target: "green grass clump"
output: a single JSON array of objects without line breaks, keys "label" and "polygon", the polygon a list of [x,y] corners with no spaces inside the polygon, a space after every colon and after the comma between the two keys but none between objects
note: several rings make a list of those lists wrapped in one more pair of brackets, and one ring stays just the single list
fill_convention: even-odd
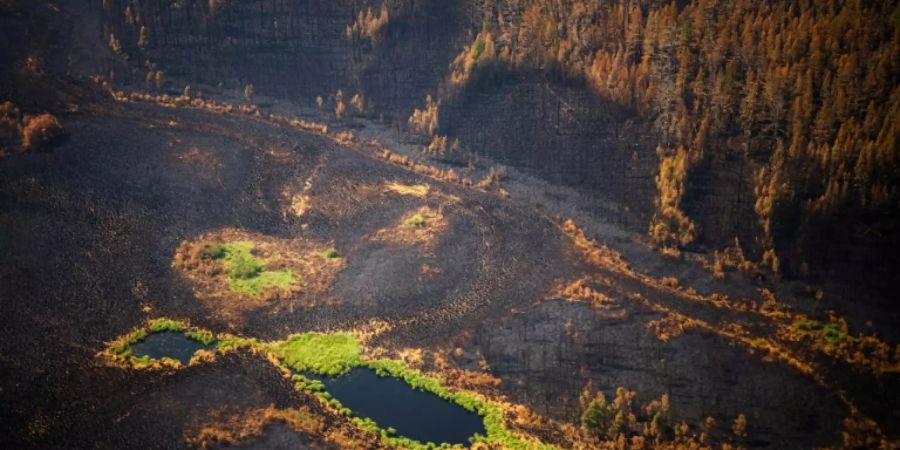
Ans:
[{"label": "green grass clump", "polygon": [[148,328],[150,333],[169,332],[175,332],[182,333],[189,338],[205,345],[209,345],[215,342],[216,338],[211,332],[197,329],[190,329],[186,323],[172,319],[160,318],[151,321]]},{"label": "green grass clump", "polygon": [[292,271],[286,270],[280,271],[265,271],[254,277],[246,279],[230,279],[232,291],[256,296],[260,295],[265,289],[272,287],[276,287],[284,289],[293,285],[298,281],[298,277]]},{"label": "green grass clump", "polygon": [[213,344],[216,340],[215,336],[211,333],[203,330],[199,330],[197,331],[185,331],[184,335],[189,338],[205,345],[209,345]]},{"label": "green grass clump", "polygon": [[320,256],[326,259],[335,259],[339,257],[339,255],[336,249],[332,247],[331,247],[320,253]]},{"label": "green grass clump", "polygon": [[419,213],[415,214],[404,222],[405,226],[413,227],[414,226],[423,226],[427,223],[427,218],[423,215]]},{"label": "green grass clump", "polygon": [[152,320],[149,325],[149,331],[152,333],[156,333],[166,331],[176,332],[180,332],[184,331],[187,327],[184,323],[173,319],[160,318]]},{"label": "green grass clump", "polygon": [[288,340],[272,345],[271,350],[287,365],[297,371],[308,371],[327,376],[336,376],[344,374],[354,367],[362,364],[359,344],[354,336],[347,334],[324,334],[309,332],[304,334],[292,335]]},{"label": "green grass clump", "polygon": [[315,392],[321,392],[325,395],[325,386],[321,381],[313,379],[308,378],[301,374],[293,374],[292,379],[295,383],[295,387],[299,390]]},{"label": "green grass clump", "polygon": [[221,244],[208,244],[203,247],[200,251],[200,256],[205,259],[223,259],[226,255],[226,249],[225,245]]},{"label": "green grass clump", "polygon": [[261,261],[251,255],[247,255],[240,253],[235,253],[229,262],[229,275],[233,279],[248,280],[257,277],[265,271],[264,266]]},{"label": "green grass clump", "polygon": [[248,348],[265,350],[265,345],[255,338],[249,338],[234,336],[227,336],[229,337],[224,337],[218,340],[217,348],[222,351],[229,351],[241,348]]},{"label": "green grass clump", "polygon": [[829,346],[835,346],[849,339],[851,339],[838,323],[831,322],[825,323],[815,320],[801,320],[793,323],[792,326],[799,334],[811,337]]},{"label": "green grass clump", "polygon": [[131,355],[131,346],[136,343],[141,341],[148,336],[147,330],[143,328],[139,328],[117,340],[110,346],[109,350],[118,358],[128,359]]},{"label": "green grass clump", "polygon": [[228,274],[231,291],[256,296],[271,286],[285,289],[297,283],[300,279],[293,271],[289,270],[270,271],[265,269],[265,262],[261,260],[252,254],[253,242],[247,241],[238,241],[222,244],[214,244],[205,246],[201,251],[202,256],[207,258],[221,260]]}]

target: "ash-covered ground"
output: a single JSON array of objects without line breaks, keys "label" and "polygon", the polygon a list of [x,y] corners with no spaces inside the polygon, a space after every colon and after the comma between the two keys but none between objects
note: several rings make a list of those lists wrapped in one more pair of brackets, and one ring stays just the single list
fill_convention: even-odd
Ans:
[{"label": "ash-covered ground", "polygon": [[[297,332],[355,329],[374,323],[389,324],[366,344],[392,355],[417,350],[419,368],[441,374],[463,369],[500,380],[475,390],[528,408],[544,419],[542,426],[521,425],[522,430],[563,447],[574,446],[561,424],[578,424],[580,395],[586,386],[609,393],[619,386],[635,390],[639,402],[670,395],[672,423],[683,420],[695,427],[711,416],[720,425],[710,434],[729,442],[731,423],[741,413],[748,419],[748,447],[792,448],[837,445],[848,406],[834,394],[838,390],[890,433],[898,420],[889,400],[896,397],[896,381],[840,367],[840,363],[797,345],[791,348],[825,369],[826,383],[719,330],[731,323],[744,325],[752,336],[766,337],[775,326],[762,316],[697,301],[648,278],[592,264],[561,224],[566,210],[578,211],[578,198],[560,199],[553,187],[513,172],[506,180],[509,197],[421,175],[376,157],[361,144],[343,145],[321,135],[299,131],[255,117],[105,100],[62,118],[69,138],[52,150],[9,157],[0,161],[0,276],[2,282],[0,364],[3,439],[9,448],[175,448],[187,446],[200,423],[224,410],[315,405],[315,399],[298,393],[260,358],[244,353],[184,371],[129,371],[104,364],[95,356],[107,342],[156,316],[183,319],[203,328],[265,339],[280,339]],[[250,308],[235,308],[199,299],[191,282],[172,266],[181,243],[227,227],[284,241],[299,239],[330,243],[347,261],[328,289],[272,299]],[[659,274],[661,258],[607,222],[586,220],[579,224],[626,257],[638,274]],[[758,298],[753,282],[740,274],[722,282],[681,261],[668,268],[702,291]],[[260,447],[316,442],[279,425],[247,444]],[[678,314],[713,324],[713,329],[685,326],[682,334],[663,338],[652,324]],[[436,217],[427,233],[403,235],[403,217],[425,209]],[[559,288],[581,278],[605,300],[588,302]],[[391,186],[428,186],[424,195],[399,192]],[[556,198],[556,211],[541,202]],[[790,289],[776,283],[770,287],[781,293]]]}]

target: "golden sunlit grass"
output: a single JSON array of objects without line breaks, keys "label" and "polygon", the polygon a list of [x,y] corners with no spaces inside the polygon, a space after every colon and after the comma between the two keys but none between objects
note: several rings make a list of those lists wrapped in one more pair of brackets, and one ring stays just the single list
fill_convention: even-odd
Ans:
[{"label": "golden sunlit grass", "polygon": [[378,440],[374,433],[367,434],[350,428],[349,422],[326,423],[325,418],[318,415],[306,407],[282,409],[270,407],[240,411],[223,408],[195,420],[185,432],[185,440],[190,446],[202,449],[244,444],[252,441],[263,435],[266,427],[276,423],[282,423],[295,432],[305,434],[316,440],[320,439],[338,448],[369,448]]},{"label": "golden sunlit grass", "polygon": [[194,447],[205,449],[248,442],[263,435],[265,426],[275,422],[280,422],[289,426],[293,431],[310,434],[321,435],[324,427],[324,420],[314,415],[306,408],[286,410],[271,406],[267,408],[240,412],[228,413],[224,411],[217,411],[202,419],[209,422],[202,425],[189,426],[189,428],[199,427],[198,431],[186,431],[186,442]]},{"label": "golden sunlit grass", "polygon": [[397,194],[422,198],[428,195],[430,188],[428,185],[424,184],[411,185],[394,182],[387,182],[384,188],[386,192],[392,192]]},{"label": "golden sunlit grass", "polygon": [[605,294],[596,290],[589,286],[590,278],[584,277],[568,283],[557,286],[552,292],[551,296],[573,301],[587,302],[599,308],[608,308],[616,305],[616,302]]},{"label": "golden sunlit grass", "polygon": [[309,209],[310,205],[310,197],[306,195],[296,194],[291,197],[289,205],[289,209],[295,216],[300,217],[304,215]]}]

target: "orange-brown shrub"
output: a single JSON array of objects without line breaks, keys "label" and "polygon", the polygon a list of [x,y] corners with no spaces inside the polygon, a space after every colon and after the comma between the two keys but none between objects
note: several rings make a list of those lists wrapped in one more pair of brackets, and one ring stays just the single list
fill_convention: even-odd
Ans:
[{"label": "orange-brown shrub", "polygon": [[36,115],[26,115],[23,121],[22,136],[22,146],[23,150],[33,150],[42,148],[50,144],[63,134],[63,129],[56,117],[48,113]]}]

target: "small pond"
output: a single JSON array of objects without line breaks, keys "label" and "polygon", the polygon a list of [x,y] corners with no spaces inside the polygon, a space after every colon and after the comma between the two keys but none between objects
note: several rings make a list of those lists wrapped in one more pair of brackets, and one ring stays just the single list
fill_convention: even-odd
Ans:
[{"label": "small pond", "polygon": [[476,433],[485,434],[483,419],[480,415],[470,412],[458,405],[428,392],[416,390],[400,379],[389,377],[379,377],[373,370],[366,368],[356,368],[347,374],[339,377],[305,376],[322,381],[326,391],[352,411],[355,416],[370,418],[384,429],[391,427],[395,429],[399,435],[425,443],[429,442],[457,444],[469,444],[469,438]]},{"label": "small pond", "polygon": [[158,359],[166,357],[178,360],[183,364],[187,364],[197,351],[203,349],[210,349],[214,347],[214,344],[207,345],[190,338],[181,333],[177,332],[166,331],[151,334],[141,341],[131,346],[132,354],[136,357],[140,358],[146,355],[153,359]]}]

